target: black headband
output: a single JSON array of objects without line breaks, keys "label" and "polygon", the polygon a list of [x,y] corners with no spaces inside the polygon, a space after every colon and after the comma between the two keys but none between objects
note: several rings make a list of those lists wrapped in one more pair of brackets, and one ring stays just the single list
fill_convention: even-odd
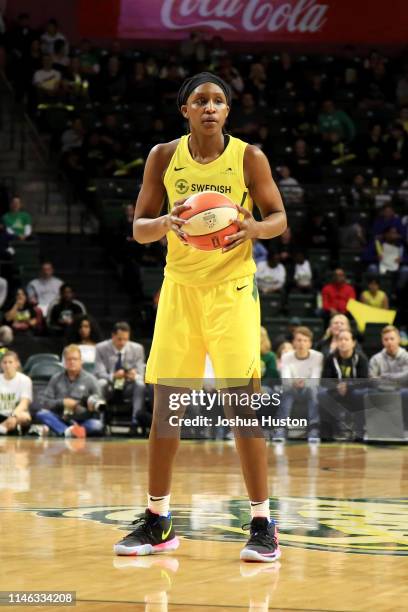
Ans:
[{"label": "black headband", "polygon": [[225,95],[228,107],[229,105],[230,107],[232,94],[230,86],[222,79],[213,73],[207,72],[202,72],[194,76],[185,80],[179,90],[177,98],[177,105],[179,109],[186,104],[189,96],[199,85],[210,82],[215,84],[221,88]]}]

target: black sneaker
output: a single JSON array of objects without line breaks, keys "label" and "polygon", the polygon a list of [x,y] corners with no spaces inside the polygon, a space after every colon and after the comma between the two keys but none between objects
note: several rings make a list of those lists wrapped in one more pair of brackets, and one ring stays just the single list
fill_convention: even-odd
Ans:
[{"label": "black sneaker", "polygon": [[243,529],[250,529],[250,537],[245,547],[241,550],[240,559],[245,561],[266,562],[272,562],[277,560],[281,557],[281,552],[279,547],[277,527],[272,519],[268,524],[267,518],[259,517],[255,517],[249,524],[243,525]]},{"label": "black sneaker", "polygon": [[131,523],[137,526],[136,529],[122,539],[121,541],[114,545],[114,552],[118,555],[147,555],[167,551],[176,550],[179,545],[179,539],[175,536],[175,531],[173,527],[172,518],[170,514],[166,517],[155,514],[146,508],[145,514]]}]

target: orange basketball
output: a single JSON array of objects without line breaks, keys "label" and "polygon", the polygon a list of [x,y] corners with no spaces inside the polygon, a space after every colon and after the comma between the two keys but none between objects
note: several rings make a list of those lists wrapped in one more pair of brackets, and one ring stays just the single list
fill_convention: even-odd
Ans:
[{"label": "orange basketball", "polygon": [[186,200],[185,204],[191,206],[191,208],[181,213],[179,217],[190,221],[182,228],[186,236],[186,241],[192,246],[198,249],[207,251],[220,249],[228,245],[228,241],[224,242],[226,237],[239,231],[239,227],[234,221],[238,216],[239,212],[235,204],[226,196],[217,192],[211,191],[205,191],[195,195],[191,196]]}]

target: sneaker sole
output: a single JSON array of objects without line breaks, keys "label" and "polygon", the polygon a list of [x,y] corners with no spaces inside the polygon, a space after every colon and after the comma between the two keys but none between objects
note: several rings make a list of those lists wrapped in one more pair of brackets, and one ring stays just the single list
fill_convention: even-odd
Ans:
[{"label": "sneaker sole", "polygon": [[124,545],[119,544],[115,544],[113,548],[115,554],[121,556],[142,556],[160,553],[163,552],[172,551],[176,550],[179,546],[180,542],[177,536],[169,541],[165,542],[155,545],[148,544],[137,546],[131,547]]},{"label": "sneaker sole", "polygon": [[254,550],[245,548],[240,552],[240,559],[247,562],[264,562],[268,563],[276,561],[281,557],[281,552],[279,548],[277,549],[275,553],[263,555]]}]

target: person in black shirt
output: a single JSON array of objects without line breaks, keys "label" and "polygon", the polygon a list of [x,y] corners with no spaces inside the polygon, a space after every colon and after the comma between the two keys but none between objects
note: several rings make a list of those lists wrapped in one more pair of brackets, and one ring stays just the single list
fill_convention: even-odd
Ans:
[{"label": "person in black shirt", "polygon": [[324,387],[320,391],[320,405],[322,413],[322,419],[328,428],[335,426],[340,436],[348,438],[353,434],[356,439],[362,439],[364,434],[363,395],[367,392],[368,366],[368,358],[360,351],[356,351],[356,340],[350,330],[345,329],[338,334],[337,349],[326,357],[323,367],[322,380]]},{"label": "person in black shirt", "polygon": [[85,307],[80,301],[76,300],[71,286],[65,283],[60,288],[60,296],[59,300],[50,305],[47,320],[48,328],[58,334],[63,334],[74,322],[76,318],[86,313]]}]

